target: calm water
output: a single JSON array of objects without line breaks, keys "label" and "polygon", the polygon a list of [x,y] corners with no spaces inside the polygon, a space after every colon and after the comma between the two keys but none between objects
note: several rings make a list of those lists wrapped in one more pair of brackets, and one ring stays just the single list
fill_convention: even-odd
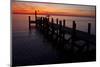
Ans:
[{"label": "calm water", "polygon": [[[29,65],[33,64],[31,65],[38,64],[46,64],[64,62],[70,62],[68,61],[72,62],[72,57],[74,58],[74,56],[72,56],[69,58],[69,57],[63,49],[55,48],[54,45],[50,45],[52,44],[45,40],[45,39],[35,28],[33,29],[31,35],[29,34],[28,25],[28,16],[31,16],[31,19],[34,20],[34,15],[28,15],[12,14],[12,38],[13,54],[13,64],[16,65]],[[49,18],[53,17],[54,19],[58,18],[62,20],[62,19],[66,19],[66,26],[71,27],[72,25],[72,21],[75,20],[77,24],[77,29],[83,31],[87,32],[87,25],[88,23],[92,23],[92,34],[95,34],[95,18],[83,17],[76,17],[60,16],[52,16]],[[78,58],[77,60],[79,61]]]},{"label": "calm water", "polygon": [[[75,29],[80,30],[86,32],[87,32],[88,27],[88,23],[91,23],[91,32],[92,34],[96,34],[96,26],[95,28],[96,24],[96,19],[92,17],[78,17],[66,16],[50,16],[51,19],[53,17],[55,22],[57,17],[60,21],[61,20],[65,19],[66,21],[66,26],[71,28],[72,26],[72,21],[75,20],[77,24],[77,28]],[[17,31],[15,32],[22,31],[28,31],[28,16],[31,16],[31,20],[34,20],[34,15],[30,15],[18,14],[13,14],[12,17],[12,23],[13,21],[12,25],[13,27],[12,28],[14,32]],[[40,15],[38,16],[42,16],[44,15]]]}]

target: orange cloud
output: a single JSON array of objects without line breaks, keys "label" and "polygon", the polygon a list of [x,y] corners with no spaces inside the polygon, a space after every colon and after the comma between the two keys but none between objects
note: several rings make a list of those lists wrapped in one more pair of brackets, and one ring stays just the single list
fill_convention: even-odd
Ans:
[{"label": "orange cloud", "polygon": [[[50,4],[36,3],[26,2],[13,2],[12,7],[12,13],[21,14],[34,14],[35,10],[39,11],[38,12],[38,14],[43,14],[58,15],[64,15],[68,16],[66,15],[71,16],[88,16],[95,17],[95,9],[94,9],[90,7],[91,8],[87,7],[86,8],[84,7],[79,7],[75,6],[77,7],[67,5],[63,6],[59,6]],[[64,7],[67,6],[69,7]]]}]

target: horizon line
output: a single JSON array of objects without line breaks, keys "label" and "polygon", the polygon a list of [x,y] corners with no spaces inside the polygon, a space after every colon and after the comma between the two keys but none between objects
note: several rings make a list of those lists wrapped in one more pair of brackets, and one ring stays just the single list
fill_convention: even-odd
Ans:
[{"label": "horizon line", "polygon": [[[48,15],[52,16],[50,15],[57,16],[67,16],[80,17],[87,17],[96,18],[96,16],[88,16],[76,15],[70,15],[58,14],[43,14],[41,13],[36,15]],[[27,14],[34,15],[36,14],[32,13],[20,13],[14,12],[11,14],[26,14],[29,15]]]}]

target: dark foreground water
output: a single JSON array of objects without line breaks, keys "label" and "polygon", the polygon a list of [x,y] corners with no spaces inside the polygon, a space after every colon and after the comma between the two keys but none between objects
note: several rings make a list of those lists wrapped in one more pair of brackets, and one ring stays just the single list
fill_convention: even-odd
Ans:
[{"label": "dark foreground water", "polygon": [[[53,45],[49,42],[37,31],[35,30],[37,29],[33,29],[32,33],[26,32],[21,32],[13,33],[12,48],[13,48],[12,53],[13,57],[12,55],[13,59],[12,58],[13,62],[13,65],[31,65],[46,64],[61,63],[68,62],[66,63],[70,62],[68,63],[74,62],[89,61],[94,61],[95,59],[95,52],[93,51],[91,51],[92,53],[89,52],[87,56],[86,52],[84,55],[76,54],[78,53],[74,54],[76,53],[73,54],[73,51],[66,52],[68,51],[64,49],[59,47],[55,47],[56,43],[55,45]],[[93,45],[92,49],[96,48]]]}]

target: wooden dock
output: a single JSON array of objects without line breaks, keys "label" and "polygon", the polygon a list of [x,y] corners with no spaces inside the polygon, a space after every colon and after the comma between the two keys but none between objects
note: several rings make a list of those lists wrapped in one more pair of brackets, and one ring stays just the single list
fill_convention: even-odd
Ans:
[{"label": "wooden dock", "polygon": [[54,24],[54,20],[55,19],[51,18],[51,22],[48,20],[50,20],[49,17],[37,17],[37,12],[35,12],[35,21],[33,21],[30,19],[30,15],[29,18],[29,30],[30,30],[32,25],[30,24],[35,24],[38,31],[39,30],[46,38],[46,39],[50,41],[55,44],[59,45],[59,44],[64,46],[65,45],[67,44],[65,43],[70,44],[71,44],[72,47],[77,46],[79,48],[83,48],[81,47],[87,46],[87,51],[90,43],[91,44],[92,44],[96,46],[96,35],[92,35],[91,32],[91,23],[88,23],[88,27],[86,28],[88,28],[87,32],[83,32],[83,31],[76,30],[77,26],[76,22],[74,20],[72,23],[72,28],[67,27],[65,26],[66,24],[66,20],[64,19],[65,20],[60,20],[57,18],[55,23]]}]

